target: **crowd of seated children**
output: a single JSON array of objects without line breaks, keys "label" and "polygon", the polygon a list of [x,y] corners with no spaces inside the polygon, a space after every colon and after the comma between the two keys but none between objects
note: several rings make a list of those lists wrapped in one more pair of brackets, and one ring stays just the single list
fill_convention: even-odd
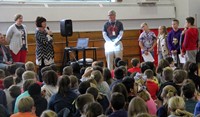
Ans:
[{"label": "crowd of seated children", "polygon": [[[168,61],[162,59],[156,69],[152,62],[142,62],[144,63],[137,62],[139,71],[135,72],[130,75],[127,71],[127,64],[122,60],[118,60],[117,66],[114,70],[114,78],[112,78],[110,70],[104,67],[98,61],[91,66],[82,69],[84,72],[80,78],[80,79],[73,75],[73,67],[65,67],[60,77],[56,72],[56,70],[49,66],[44,67],[41,71],[42,75],[42,82],[39,82],[33,63],[29,61],[25,66],[26,68],[21,67],[17,68],[13,67],[11,71],[12,76],[2,75],[3,83],[2,81],[3,90],[0,90],[0,105],[9,115],[16,116],[20,113],[23,114],[18,108],[20,100],[26,97],[31,97],[34,105],[34,113],[27,112],[34,116],[57,116],[59,117],[64,115],[77,117],[81,116],[84,117],[91,117],[95,116],[102,117],[106,116],[115,117],[116,115],[120,116],[121,113],[123,117],[142,116],[153,116],[164,117],[177,115],[177,113],[192,115],[193,113],[197,116],[200,112],[198,100],[199,96],[197,82],[193,83],[198,79],[196,64],[189,63],[188,68],[189,72],[181,68],[177,68],[173,70]],[[173,96],[182,96],[184,103],[184,109],[170,105],[169,106],[169,101]],[[170,110],[173,108],[177,108],[178,111]],[[6,99],[9,98],[8,93],[12,100]],[[6,114],[4,111],[1,115]],[[131,60],[138,60],[134,58]],[[79,71],[80,75],[81,71]]]}]

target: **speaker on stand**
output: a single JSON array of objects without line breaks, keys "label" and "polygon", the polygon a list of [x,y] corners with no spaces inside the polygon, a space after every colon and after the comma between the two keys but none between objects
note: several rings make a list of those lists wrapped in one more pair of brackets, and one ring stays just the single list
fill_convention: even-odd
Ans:
[{"label": "speaker on stand", "polygon": [[66,47],[68,47],[68,36],[72,36],[73,32],[72,20],[68,19],[63,19],[65,20],[61,20],[60,23],[60,31],[62,36],[66,37]]}]

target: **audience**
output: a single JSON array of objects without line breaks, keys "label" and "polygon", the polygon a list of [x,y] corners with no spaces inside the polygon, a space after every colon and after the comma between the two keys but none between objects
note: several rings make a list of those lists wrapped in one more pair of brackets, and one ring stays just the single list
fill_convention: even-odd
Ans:
[{"label": "audience", "polygon": [[110,101],[113,112],[107,117],[128,117],[127,111],[124,109],[124,107],[126,103],[126,102],[125,98],[123,94],[119,93],[115,92],[117,93],[113,93],[111,97],[111,101]]},{"label": "audience", "polygon": [[34,101],[35,112],[37,116],[40,116],[41,115],[43,111],[47,109],[47,100],[41,96],[41,87],[36,83],[32,84],[28,89],[28,92],[33,99]]},{"label": "audience", "polygon": [[168,102],[168,109],[170,113],[171,114],[167,117],[176,117],[180,116],[187,117],[193,117],[193,114],[186,111],[185,108],[185,103],[182,97],[176,96],[172,97],[171,97]]},{"label": "audience", "polygon": [[139,114],[144,113],[148,113],[148,109],[146,105],[144,100],[143,99],[139,97],[134,97],[136,98],[133,98],[129,104],[128,111],[128,117],[133,117],[138,115]]},{"label": "audience", "polygon": [[19,111],[19,112],[16,113],[11,115],[11,117],[37,117],[35,113],[34,101],[31,97],[27,96],[29,97],[24,97],[20,99],[17,107]]},{"label": "audience", "polygon": [[42,94],[44,98],[45,96],[45,99],[49,102],[51,96],[57,93],[58,91],[57,80],[58,82],[58,77],[55,71],[51,70],[47,71],[43,74],[43,80],[44,84],[41,89],[42,90]]},{"label": "audience", "polygon": [[73,104],[72,106],[73,101],[77,98],[77,94],[72,91],[70,85],[70,80],[68,76],[66,75],[64,75],[60,77],[59,86],[58,84],[59,89],[58,87],[58,92],[52,96],[51,97],[48,105],[48,109],[55,111],[57,113],[63,109],[66,108],[70,109],[69,110],[73,108]]}]

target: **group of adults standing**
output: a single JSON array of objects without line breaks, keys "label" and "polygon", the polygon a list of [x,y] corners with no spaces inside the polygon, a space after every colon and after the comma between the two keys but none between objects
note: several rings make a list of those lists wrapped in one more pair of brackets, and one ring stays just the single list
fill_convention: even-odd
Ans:
[{"label": "group of adults standing", "polygon": [[[23,17],[21,14],[17,14],[14,19],[15,21],[15,23],[10,26],[7,31],[6,36],[6,40],[1,33],[1,47],[0,51],[1,57],[0,56],[1,61],[0,66],[1,68],[5,68],[8,65],[15,63],[22,63],[22,64],[26,62],[26,56],[28,51],[27,36],[27,29],[25,25],[23,23]],[[46,29],[47,25],[46,24],[46,19],[43,17],[37,17],[35,22],[36,26],[37,27],[35,32],[36,46],[36,64],[39,65],[39,70],[41,70],[44,66],[49,65],[54,63],[54,52],[52,40],[53,39],[52,34],[52,33],[50,30]],[[9,50],[8,52],[8,48],[5,47],[4,39],[9,45],[10,52]]]},{"label": "group of adults standing", "polygon": [[[154,57],[155,57],[154,52],[154,48],[157,44],[158,61],[167,57],[171,56],[174,60],[175,63],[180,63],[179,58],[179,54],[180,54],[182,58],[185,54],[186,61],[193,62],[191,63],[196,63],[196,56],[197,52],[200,47],[200,40],[198,40],[198,36],[199,36],[198,30],[196,26],[194,26],[195,20],[193,17],[187,17],[186,20],[185,24],[185,28],[186,29],[182,30],[178,27],[180,22],[176,19],[172,20],[172,28],[170,32],[168,34],[166,26],[159,26],[158,31],[158,36],[156,36],[154,32],[150,30],[148,24],[146,23],[142,23],[140,28],[144,31],[140,34],[138,41],[139,41],[139,45],[141,49],[141,54],[145,54],[148,55],[149,53]],[[112,10],[108,12],[109,20],[104,25],[103,31],[102,33],[105,41],[105,53],[107,62],[107,66],[111,71],[113,68],[113,60],[118,57],[122,59],[123,55],[123,46],[121,40],[123,36],[123,25],[120,21],[116,20],[116,11]]]}]

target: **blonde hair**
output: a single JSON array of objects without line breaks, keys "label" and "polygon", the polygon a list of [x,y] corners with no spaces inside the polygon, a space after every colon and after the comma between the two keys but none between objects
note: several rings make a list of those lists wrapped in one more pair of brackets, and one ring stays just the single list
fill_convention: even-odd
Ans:
[{"label": "blonde hair", "polygon": [[58,117],[56,113],[54,111],[50,110],[47,110],[43,111],[43,112],[40,117]]},{"label": "blonde hair", "polygon": [[142,22],[140,26],[143,27],[144,25],[148,26],[149,25],[145,22],[143,22],[143,24]]},{"label": "blonde hair", "polygon": [[171,85],[168,85],[164,87],[161,94],[161,97],[167,99],[168,100],[169,99],[177,94],[177,91],[175,87]]},{"label": "blonde hair", "polygon": [[35,80],[36,78],[36,73],[32,71],[25,71],[22,75],[22,77],[23,81],[27,81],[25,80],[31,79]]},{"label": "blonde hair", "polygon": [[103,80],[103,76],[101,72],[97,70],[93,70],[95,71],[92,71],[90,78],[93,79],[95,79],[97,83],[98,83]]},{"label": "blonde hair", "polygon": [[146,89],[142,89],[142,90],[138,92],[138,96],[142,98],[145,102],[149,100],[150,100],[150,96],[148,92],[147,93]]},{"label": "blonde hair", "polygon": [[140,113],[148,113],[148,109],[144,100],[139,97],[134,97],[129,104],[128,109],[128,117],[132,117],[135,116]]},{"label": "blonde hair", "polygon": [[34,71],[35,69],[35,64],[31,61],[29,61],[25,63],[25,69],[28,71]]},{"label": "blonde hair", "polygon": [[22,98],[19,100],[18,107],[19,112],[25,113],[26,112],[31,112],[33,107],[34,107],[34,100],[30,97],[26,97]]},{"label": "blonde hair", "polygon": [[[166,37],[168,32],[167,33],[167,29],[166,26],[161,26],[159,27],[163,29],[164,36]],[[159,32],[158,36],[162,35],[160,34]]]},{"label": "blonde hair", "polygon": [[185,111],[185,103],[183,98],[179,96],[173,96],[175,97],[171,97],[168,102],[168,107],[172,114],[173,112],[173,115],[178,116],[189,117],[193,117],[193,114],[189,113],[190,112]]}]

